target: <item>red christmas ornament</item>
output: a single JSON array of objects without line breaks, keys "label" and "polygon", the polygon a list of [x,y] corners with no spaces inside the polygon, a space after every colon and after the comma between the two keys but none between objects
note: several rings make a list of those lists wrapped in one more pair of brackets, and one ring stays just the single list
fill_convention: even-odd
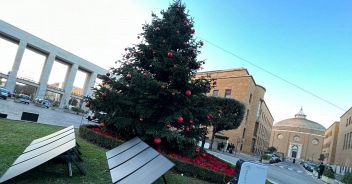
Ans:
[{"label": "red christmas ornament", "polygon": [[191,33],[195,33],[195,29],[191,29]]},{"label": "red christmas ornament", "polygon": [[139,120],[141,122],[145,121],[144,120],[143,117],[140,117]]},{"label": "red christmas ornament", "polygon": [[100,123],[99,126],[101,129],[105,127],[105,124],[104,123]]},{"label": "red christmas ornament", "polygon": [[107,71],[106,76],[108,76],[109,78],[110,74],[109,71],[108,73]]},{"label": "red christmas ornament", "polygon": [[143,77],[147,77],[148,75],[148,73],[146,71],[143,75],[145,76]]},{"label": "red christmas ornament", "polygon": [[108,95],[105,93],[101,93],[101,96],[106,97]]},{"label": "red christmas ornament", "polygon": [[216,85],[217,83],[217,81],[213,81],[213,85]]},{"label": "red christmas ornament", "polygon": [[168,124],[167,123],[166,128],[171,128],[171,126],[172,125]]},{"label": "red christmas ornament", "polygon": [[98,79],[102,79],[102,75],[98,74],[97,77]]},{"label": "red christmas ornament", "polygon": [[155,28],[156,31],[160,31],[160,28],[158,27]]},{"label": "red christmas ornament", "polygon": [[186,90],[185,93],[186,96],[190,96],[191,94],[191,90]]},{"label": "red christmas ornament", "polygon": [[174,92],[172,92],[172,96],[175,96],[177,94]]},{"label": "red christmas ornament", "polygon": [[165,85],[161,85],[161,89],[165,89],[167,87]]},{"label": "red christmas ornament", "polygon": [[207,117],[207,119],[212,119],[213,117],[213,115],[212,114],[208,114]]},{"label": "red christmas ornament", "polygon": [[183,124],[180,128],[183,130],[185,130],[185,128]]},{"label": "red christmas ornament", "polygon": [[177,118],[177,122],[180,123],[184,122],[183,121],[183,116],[182,118],[181,116]]},{"label": "red christmas ornament", "polygon": [[90,103],[88,101],[85,106],[86,107],[90,107]]},{"label": "red christmas ornament", "polygon": [[203,153],[202,156],[205,157],[206,157],[206,153]]},{"label": "red christmas ornament", "polygon": [[199,147],[198,149],[197,147],[195,150],[196,153],[199,153],[200,151]]},{"label": "red christmas ornament", "polygon": [[155,138],[154,141],[155,144],[160,144],[161,143],[161,139],[159,138]]},{"label": "red christmas ornament", "polygon": [[131,74],[129,72],[126,76],[127,78],[131,78]]},{"label": "red christmas ornament", "polygon": [[189,124],[193,124],[193,120],[191,120],[193,119],[189,120]]},{"label": "red christmas ornament", "polygon": [[93,115],[94,116],[91,116],[92,121],[93,120],[97,118]]},{"label": "red christmas ornament", "polygon": [[137,36],[137,39],[140,39],[140,36]]},{"label": "red christmas ornament", "polygon": [[127,48],[123,49],[126,51],[127,51]]},{"label": "red christmas ornament", "polygon": [[197,50],[194,48],[192,48],[193,55],[194,54],[196,54]]},{"label": "red christmas ornament", "polygon": [[173,57],[173,54],[170,50],[167,54],[168,57],[171,58]]},{"label": "red christmas ornament", "polygon": [[185,132],[189,132],[191,130],[188,128],[189,127],[185,128]]}]

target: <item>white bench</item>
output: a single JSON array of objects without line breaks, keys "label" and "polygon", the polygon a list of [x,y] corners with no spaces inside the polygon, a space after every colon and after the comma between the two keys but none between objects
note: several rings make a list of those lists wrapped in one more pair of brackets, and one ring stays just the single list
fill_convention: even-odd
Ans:
[{"label": "white bench", "polygon": [[162,155],[145,143],[140,139],[136,137],[115,148],[111,150],[106,152],[106,155],[108,160],[108,164],[112,180],[112,183],[117,183],[136,184],[141,183],[145,184],[152,183],[160,177],[163,176],[164,181],[166,184],[166,180],[163,175],[175,165]]},{"label": "white bench", "polygon": [[4,174],[0,179],[0,183],[4,182],[8,180],[32,169],[50,160],[59,156],[63,157],[66,160],[70,176],[72,176],[72,162],[76,165],[81,173],[85,174],[82,168],[78,164],[75,160],[76,156],[79,160],[83,160],[79,157],[80,153],[76,147],[76,142],[74,130],[73,125],[62,130],[56,132],[47,136],[34,140],[15,161],[11,166]]}]

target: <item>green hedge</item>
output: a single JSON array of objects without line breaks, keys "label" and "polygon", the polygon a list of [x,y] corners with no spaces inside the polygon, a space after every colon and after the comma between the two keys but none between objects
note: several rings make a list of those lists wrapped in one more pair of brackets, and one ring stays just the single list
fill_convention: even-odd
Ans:
[{"label": "green hedge", "polygon": [[[232,179],[232,176],[231,176],[217,172],[215,172],[207,168],[198,166],[175,158],[169,157],[168,157],[175,165],[174,170],[178,172],[192,177],[210,182],[222,184],[220,183],[226,183]],[[97,126],[87,125],[82,125],[79,129],[79,133],[81,137],[87,140],[107,149],[111,149],[122,144],[123,142],[118,140],[101,134],[93,131],[89,129]]]},{"label": "green hedge", "polygon": [[334,171],[330,168],[326,168],[323,173],[323,175],[330,178],[335,179],[335,175]]},{"label": "green hedge", "polygon": [[343,183],[348,184],[352,184],[352,173],[346,173],[343,178],[342,181]]}]

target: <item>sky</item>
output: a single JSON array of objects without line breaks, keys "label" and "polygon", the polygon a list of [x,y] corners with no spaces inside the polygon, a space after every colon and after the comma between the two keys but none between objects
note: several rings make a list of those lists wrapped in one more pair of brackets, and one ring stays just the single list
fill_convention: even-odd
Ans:
[{"label": "sky", "polygon": [[[184,0],[190,15],[194,18],[196,31],[195,36],[206,41],[199,59],[207,59],[203,71],[244,67],[248,70],[258,84],[266,88],[265,100],[276,122],[293,117],[302,106],[308,119],[318,122],[327,128],[352,106],[352,79],[350,74],[352,66],[352,1],[344,0],[339,1],[301,0],[274,1],[244,0],[224,0],[220,1],[208,0]],[[151,21],[151,11],[157,13],[168,6],[171,1],[151,0],[93,0],[78,0],[74,1],[62,0],[41,1],[37,0],[28,1],[22,0],[2,0],[0,8],[0,18],[5,21],[81,57],[106,69],[116,66],[114,62],[121,58],[124,48],[138,42],[137,35],[142,32],[142,24]],[[268,73],[269,72],[340,107],[341,109],[335,107]],[[246,62],[212,45],[217,45],[226,50],[251,62]],[[28,67],[34,70],[39,67]]]}]

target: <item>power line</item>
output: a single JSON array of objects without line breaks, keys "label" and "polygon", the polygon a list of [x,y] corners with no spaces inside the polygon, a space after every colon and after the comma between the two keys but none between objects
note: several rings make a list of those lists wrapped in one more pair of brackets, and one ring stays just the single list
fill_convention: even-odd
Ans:
[{"label": "power line", "polygon": [[283,78],[276,74],[275,74],[264,68],[255,64],[247,59],[244,58],[230,51],[225,49],[222,47],[203,38],[198,36],[200,39],[215,47],[224,52],[233,56],[238,59],[243,61],[261,70],[272,76],[285,82],[310,95],[315,97],[320,100],[336,108],[345,112],[346,110],[341,107],[318,95],[298,85]]}]

